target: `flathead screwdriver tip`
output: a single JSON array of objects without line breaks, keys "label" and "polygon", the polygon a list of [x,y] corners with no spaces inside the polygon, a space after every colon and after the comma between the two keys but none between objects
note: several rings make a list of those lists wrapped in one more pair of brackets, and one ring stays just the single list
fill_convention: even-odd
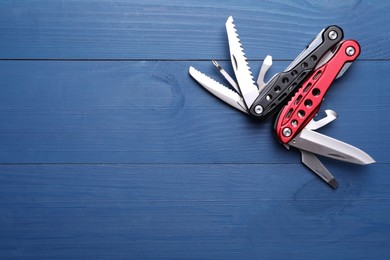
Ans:
[{"label": "flathead screwdriver tip", "polygon": [[338,184],[337,180],[334,178],[330,180],[328,184],[334,189],[337,189],[339,185]]}]

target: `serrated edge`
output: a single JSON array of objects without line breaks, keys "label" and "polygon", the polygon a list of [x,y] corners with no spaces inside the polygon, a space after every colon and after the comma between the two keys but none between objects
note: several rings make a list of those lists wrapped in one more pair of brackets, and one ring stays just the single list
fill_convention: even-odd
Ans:
[{"label": "serrated edge", "polygon": [[[212,94],[228,104],[245,113],[248,113],[246,109],[243,105],[244,102],[242,97],[236,92],[228,88],[222,84],[215,80],[209,77],[203,73],[191,66],[189,68],[189,73],[195,80]],[[229,100],[225,99],[229,97]]]},{"label": "serrated edge", "polygon": [[253,75],[249,65],[248,60],[245,53],[242,42],[241,41],[239,37],[239,35],[235,23],[234,25],[234,20],[232,16],[230,16],[227,22],[230,22],[234,30],[236,41],[237,39],[238,46],[241,52],[242,57],[244,58],[245,66],[254,85],[255,85],[255,83]]},{"label": "serrated edge", "polygon": [[[245,53],[240,39],[232,16],[230,16],[226,22],[225,25],[228,35],[229,44],[229,48],[231,59],[232,64],[241,93],[244,98],[246,104],[248,108],[251,106],[258,95],[258,88],[256,84]],[[229,37],[229,31],[234,34]],[[241,59],[236,60],[237,57]]]}]

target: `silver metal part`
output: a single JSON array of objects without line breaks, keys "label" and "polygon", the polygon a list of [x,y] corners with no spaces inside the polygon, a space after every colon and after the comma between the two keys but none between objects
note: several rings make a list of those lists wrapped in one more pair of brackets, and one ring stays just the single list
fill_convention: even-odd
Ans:
[{"label": "silver metal part", "polygon": [[349,68],[352,64],[352,62],[348,62],[346,63],[345,63],[343,67],[340,71],[336,77],[336,79],[344,75],[344,74]]},{"label": "silver metal part", "polygon": [[[326,53],[321,59],[318,63],[315,68],[315,70],[322,66],[330,60],[334,55],[338,48],[342,43],[339,43],[336,48],[334,48]],[[336,79],[342,76],[349,68],[352,64],[352,62],[346,62],[343,67],[340,71],[336,77]],[[354,54],[356,50],[351,46],[346,49],[346,54],[350,56],[354,55]],[[351,48],[349,51],[348,48]]]},{"label": "silver metal part", "polygon": [[334,53],[332,50],[328,50],[317,64],[315,68],[313,69],[316,70],[322,66],[327,62],[333,57]]},{"label": "silver metal part", "polygon": [[350,46],[346,48],[346,54],[349,56],[351,56],[355,54],[355,48],[351,46]]},{"label": "silver metal part", "polygon": [[337,32],[332,30],[332,31],[329,32],[328,36],[330,40],[335,40],[338,36]]},{"label": "silver metal part", "polygon": [[249,114],[245,106],[244,102],[242,98],[239,94],[228,88],[216,81],[202,73],[191,66],[190,66],[189,70],[189,74],[201,85],[210,92],[225,102],[239,110],[243,112]]},{"label": "silver metal part", "polygon": [[331,110],[325,110],[326,116],[323,118],[317,121],[316,121],[313,119],[304,127],[310,130],[316,130],[328,124],[333,121],[337,118],[337,114],[335,111]]},{"label": "silver metal part", "polygon": [[267,55],[262,64],[257,80],[258,89],[259,93],[260,93],[265,86],[266,84],[264,81],[265,75],[270,67],[272,66],[272,56],[268,55]]},{"label": "silver metal part", "polygon": [[306,128],[304,128],[293,140],[289,142],[289,145],[297,148],[303,150],[323,156],[347,162],[359,164],[368,164],[373,163],[376,161],[363,151],[353,146],[335,139],[316,132]]},{"label": "silver metal part", "polygon": [[334,177],[332,175],[321,162],[314,154],[303,150],[300,150],[301,154],[302,163],[315,173],[323,180],[327,183],[333,188],[335,189],[338,187],[338,183]]},{"label": "silver metal part", "polygon": [[247,108],[250,108],[253,103],[258,96],[258,89],[255,83],[251,72],[244,52],[234,24],[233,18],[234,17],[230,16],[225,24],[228,38],[231,61],[240,90],[240,94],[241,93]]},{"label": "silver metal part", "polygon": [[287,127],[283,129],[282,134],[286,137],[287,137],[291,136],[292,132],[293,131],[289,128]]},{"label": "silver metal part", "polygon": [[212,61],[213,64],[217,69],[229,83],[239,94],[240,91],[238,85],[235,81],[222,67],[217,61],[213,60]]},{"label": "silver metal part", "polygon": [[257,105],[255,108],[256,115],[257,114],[261,115],[259,114],[263,113],[263,111],[264,111],[262,106],[261,105]]}]

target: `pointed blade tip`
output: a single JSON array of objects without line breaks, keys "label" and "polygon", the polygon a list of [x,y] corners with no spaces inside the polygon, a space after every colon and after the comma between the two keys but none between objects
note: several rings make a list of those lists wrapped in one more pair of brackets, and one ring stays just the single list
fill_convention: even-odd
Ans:
[{"label": "pointed blade tip", "polygon": [[372,157],[362,150],[356,147],[331,137],[324,135],[313,130],[308,129],[305,127],[298,134],[294,139],[294,142],[292,141],[288,144],[299,149],[303,150],[319,155],[334,159],[356,164],[364,165],[376,162]]},{"label": "pointed blade tip", "polygon": [[368,154],[361,150],[362,154],[363,155],[358,158],[359,162],[357,162],[357,164],[364,165],[366,165],[376,163],[376,161]]},{"label": "pointed blade tip", "polygon": [[376,162],[370,155],[369,157],[365,163],[366,164],[371,164],[376,163]]}]

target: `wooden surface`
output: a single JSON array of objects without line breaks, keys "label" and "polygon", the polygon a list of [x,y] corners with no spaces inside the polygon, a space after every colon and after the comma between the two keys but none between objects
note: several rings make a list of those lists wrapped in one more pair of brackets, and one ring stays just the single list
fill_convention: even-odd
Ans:
[{"label": "wooden surface", "polygon": [[[389,63],[390,4],[385,1],[223,1],[74,1],[6,1],[0,3],[0,258],[70,259],[75,258],[178,259],[390,259],[390,119]],[[332,190],[301,164],[297,150],[287,150],[274,139],[272,129],[273,121],[255,122],[212,96],[189,77],[187,68],[191,65],[222,81],[209,60],[218,59],[230,72],[228,48],[224,23],[230,14],[234,17],[253,72],[256,76],[262,60],[268,53],[274,57],[274,64],[267,77],[284,69],[317,33],[326,25],[337,24],[344,29],[345,37],[359,40],[363,53],[344,76],[336,81],[327,95],[322,107],[338,111],[339,118],[320,132],[363,149],[378,161],[374,165],[358,166],[327,159],[321,159],[341,184],[338,190]]]}]

